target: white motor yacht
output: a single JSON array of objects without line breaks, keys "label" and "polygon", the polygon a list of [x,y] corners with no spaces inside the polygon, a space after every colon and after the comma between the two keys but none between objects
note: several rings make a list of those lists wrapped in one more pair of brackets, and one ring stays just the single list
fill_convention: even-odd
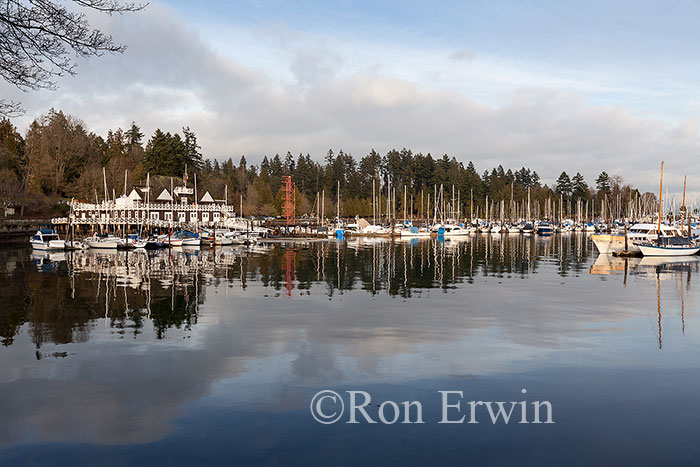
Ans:
[{"label": "white motor yacht", "polygon": [[29,239],[33,249],[40,250],[65,250],[65,241],[60,239],[59,235],[52,229],[40,229]]}]

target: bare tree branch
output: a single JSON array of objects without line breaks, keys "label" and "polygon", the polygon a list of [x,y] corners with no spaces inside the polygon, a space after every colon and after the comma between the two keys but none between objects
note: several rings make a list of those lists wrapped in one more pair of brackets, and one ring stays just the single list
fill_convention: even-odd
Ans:
[{"label": "bare tree branch", "polygon": [[[84,58],[99,57],[106,53],[123,53],[127,46],[114,42],[112,36],[92,28],[81,10],[89,9],[108,14],[132,12],[142,10],[148,4],[123,3],[118,0],[70,0],[80,8],[75,12],[65,6],[66,0],[0,0],[0,78],[24,91],[43,89],[55,89],[57,77],[75,74],[75,63],[71,53]],[[22,111],[19,104],[0,100],[0,116],[8,116]]]},{"label": "bare tree branch", "polygon": [[0,99],[0,116],[8,118],[16,117],[21,115],[24,113],[24,109],[20,105],[20,104],[15,102],[9,101],[9,102],[3,99]]}]

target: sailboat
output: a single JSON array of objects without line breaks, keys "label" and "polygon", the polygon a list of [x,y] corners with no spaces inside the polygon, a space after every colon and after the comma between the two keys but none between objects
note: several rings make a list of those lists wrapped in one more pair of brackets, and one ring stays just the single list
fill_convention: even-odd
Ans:
[{"label": "sailboat", "polygon": [[[660,235],[655,242],[645,242],[637,243],[637,245],[644,256],[684,256],[697,254],[700,250],[700,246],[696,245],[689,237],[684,237],[679,235],[666,237]],[[661,167],[659,206],[658,226],[657,231],[661,233],[662,206],[663,172],[663,161]],[[684,184],[684,205],[685,203],[685,182]],[[685,205],[682,210],[685,211]]]}]

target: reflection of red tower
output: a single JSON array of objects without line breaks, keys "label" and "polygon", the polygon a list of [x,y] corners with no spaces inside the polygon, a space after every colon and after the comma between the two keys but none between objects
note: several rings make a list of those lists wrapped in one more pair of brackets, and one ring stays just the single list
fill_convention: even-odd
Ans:
[{"label": "reflection of red tower", "polygon": [[295,198],[295,185],[290,176],[283,176],[282,181],[284,185],[284,200],[283,213],[286,218],[286,224],[291,226],[294,222],[295,218],[296,205]]},{"label": "reflection of red tower", "polygon": [[291,250],[287,250],[285,255],[286,257],[286,284],[287,296],[291,298],[291,293],[294,287],[295,273],[295,251]]}]

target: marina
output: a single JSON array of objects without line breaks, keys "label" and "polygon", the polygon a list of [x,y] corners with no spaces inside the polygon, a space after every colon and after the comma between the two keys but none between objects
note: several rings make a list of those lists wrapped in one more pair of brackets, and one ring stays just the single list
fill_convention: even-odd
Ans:
[{"label": "marina", "polygon": [[700,173],[694,163],[700,151],[700,128],[696,95],[700,2],[471,2],[245,1],[7,0],[0,9],[0,467],[133,466],[581,466],[697,466],[700,462],[696,431],[700,418]]}]

